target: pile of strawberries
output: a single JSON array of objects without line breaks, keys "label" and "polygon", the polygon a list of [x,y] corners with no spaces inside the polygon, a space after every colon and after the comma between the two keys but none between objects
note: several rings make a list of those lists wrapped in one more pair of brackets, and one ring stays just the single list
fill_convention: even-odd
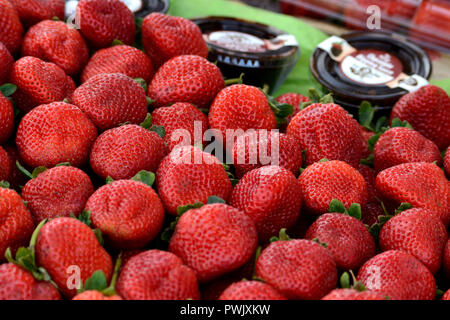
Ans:
[{"label": "pile of strawberries", "polygon": [[[431,84],[402,97],[394,107],[390,118],[374,118],[375,108],[362,102],[358,121],[328,96],[322,97],[312,90],[307,97],[293,92],[274,99],[261,89],[223,78],[220,68],[207,60],[208,49],[197,26],[186,19],[153,13],[140,22],[120,0],[81,0],[77,8],[78,29],[64,24],[64,0],[0,0],[0,299],[74,299],[81,300],[192,299],[253,300],[315,299],[334,300],[431,299],[450,299],[450,246],[447,229],[450,223],[450,150],[450,99],[446,92]],[[275,159],[250,161],[255,154],[275,154]],[[233,161],[225,163],[222,154],[230,155]]]}]

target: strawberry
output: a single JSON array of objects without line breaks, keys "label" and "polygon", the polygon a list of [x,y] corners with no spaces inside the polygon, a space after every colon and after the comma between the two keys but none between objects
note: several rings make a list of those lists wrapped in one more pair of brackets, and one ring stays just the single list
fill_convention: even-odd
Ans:
[{"label": "strawberry", "polygon": [[119,296],[115,295],[111,296],[106,296],[100,292],[95,290],[89,290],[76,295],[72,300],[107,300],[112,301],[117,300],[121,300],[123,299]]},{"label": "strawberry", "polygon": [[331,161],[317,162],[307,167],[299,177],[299,181],[302,194],[303,204],[308,213],[314,215],[319,215],[327,212],[331,200],[336,199],[342,202],[348,209],[352,203],[357,203],[364,207],[368,197],[367,185],[362,175],[355,169],[347,163],[342,161],[333,160]]},{"label": "strawberry", "polygon": [[176,215],[178,207],[194,203],[198,201],[206,203],[210,196],[218,196],[226,201],[231,193],[232,185],[222,164],[212,155],[192,146],[175,148],[161,163],[157,171],[156,180],[158,192],[166,210],[169,214]]},{"label": "strawberry", "polygon": [[250,217],[255,223],[258,233],[258,237],[260,241],[269,240],[271,236],[276,236],[281,228],[289,228],[293,226],[299,217],[301,206],[301,193],[299,184],[295,176],[289,171],[283,168],[276,166],[265,166],[251,171],[244,176],[235,187],[232,192],[230,200],[230,205],[242,211]]},{"label": "strawberry", "polygon": [[153,75],[153,66],[151,60],[139,49],[126,45],[117,45],[115,46],[99,50],[92,56],[81,74],[81,81],[85,82],[90,78],[98,74],[105,73],[121,73],[133,78],[143,78],[147,84],[150,81]]},{"label": "strawberry", "polygon": [[[262,129],[269,130],[277,128],[277,120],[275,115],[264,92],[258,88],[251,86],[241,84],[238,84],[227,87],[218,93],[211,106],[209,114],[209,123],[210,127],[217,130],[222,134],[224,146],[227,144],[226,133],[227,130],[236,130],[245,131],[249,129]],[[227,146],[226,150],[231,150],[235,141],[230,141],[231,145]],[[234,132],[235,135],[239,132]]]},{"label": "strawberry", "polygon": [[28,27],[34,25],[43,20],[47,20],[56,17],[60,20],[64,20],[65,14],[65,1],[61,0],[9,0],[16,8],[21,20],[24,25]]},{"label": "strawberry", "polygon": [[7,180],[10,184],[11,188],[18,190],[21,190],[21,186],[24,186],[28,180],[26,176],[20,171],[16,164],[17,160],[18,161],[22,164],[22,160],[20,158],[18,150],[16,146],[17,145],[7,145],[9,146],[5,146],[5,150],[7,153],[9,158],[10,168],[11,168],[10,172],[9,177]]},{"label": "strawberry", "polygon": [[336,265],[330,253],[318,243],[308,240],[285,240],[272,242],[267,248],[263,250],[256,263],[256,275],[267,283],[277,289],[281,294],[289,299],[316,300],[321,298],[336,287],[337,279],[337,272]]},{"label": "strawberry", "polygon": [[45,20],[31,27],[25,35],[22,45],[22,56],[33,56],[53,63],[60,67],[70,76],[75,76],[79,74],[84,66],[88,62],[89,56],[89,52],[86,43],[78,31],[70,27],[62,21],[57,21]]},{"label": "strawberry", "polygon": [[10,77],[10,81],[18,87],[18,88],[12,97],[18,108],[25,114],[35,107],[42,104],[46,104],[63,100],[71,95],[75,89],[75,85],[72,79],[65,74],[64,70],[54,64],[49,62],[45,62],[38,58],[32,57],[23,57],[15,62],[12,69]]},{"label": "strawberry", "polygon": [[302,103],[306,102],[310,102],[310,99],[307,97],[297,93],[293,93],[289,92],[282,95],[276,98],[276,101],[283,104],[289,104],[293,106],[293,113],[287,117],[287,121],[285,125],[286,128],[295,115],[301,110]]},{"label": "strawberry", "polygon": [[251,257],[256,250],[257,242],[257,232],[253,221],[241,211],[225,204],[216,203],[204,205],[200,208],[189,210],[182,215],[176,225],[174,233],[170,241],[169,251],[175,254],[182,259],[185,264],[194,270],[199,282],[207,282],[237,269],[245,264]]},{"label": "strawberry", "polygon": [[88,175],[78,168],[67,166],[59,166],[44,171],[35,178],[27,182],[22,190],[22,197],[27,202],[27,206],[33,216],[36,223],[38,223],[44,219],[65,216],[67,217],[71,215],[79,216],[83,210],[88,199],[95,190]]},{"label": "strawberry", "polygon": [[157,133],[136,125],[125,125],[120,127],[108,130],[101,134],[95,142],[92,148],[90,156],[90,163],[92,168],[96,174],[105,179],[109,176],[114,179],[130,179],[140,171],[145,170],[155,172],[166,153],[166,148],[162,139]]},{"label": "strawberry", "polygon": [[441,156],[438,148],[434,143],[423,136],[418,132],[405,127],[395,127],[390,129],[381,135],[376,144],[374,150],[374,165],[376,170],[380,171],[385,169],[402,163],[419,162],[434,162],[441,163]]},{"label": "strawberry", "polygon": [[33,232],[34,226],[32,217],[30,213],[27,209],[20,196],[15,191],[8,189],[0,188],[0,262],[4,261],[5,252],[9,247],[14,254],[18,248],[26,244],[30,239]]},{"label": "strawberry", "polygon": [[40,166],[51,167],[64,162],[68,162],[72,165],[77,167],[83,165],[88,159],[89,152],[92,145],[97,136],[97,131],[94,125],[84,113],[75,106],[62,102],[57,102],[40,106],[34,109],[22,118],[17,131],[16,143],[21,157],[26,164],[32,167],[36,167]]},{"label": "strawberry", "polygon": [[375,243],[373,238],[363,223],[354,217],[340,213],[328,213],[321,216],[311,225],[306,234],[305,239],[317,239],[322,243],[327,243],[327,249],[331,251],[337,266],[340,270],[358,269],[362,264],[375,255]]},{"label": "strawberry", "polygon": [[447,301],[450,300],[450,289],[449,290],[448,289],[442,297],[441,300]]},{"label": "strawberry", "polygon": [[427,85],[414,92],[404,95],[395,105],[391,114],[391,123],[394,118],[398,118],[411,124],[411,126],[425,137],[435,143],[441,151],[450,145],[450,126],[447,125],[450,123],[450,98],[444,90],[434,85]]},{"label": "strawberry", "polygon": [[450,176],[450,148],[448,148],[445,154],[444,159],[444,168],[446,173],[449,178]]},{"label": "strawberry", "polygon": [[414,207],[428,209],[435,215],[439,217],[446,227],[450,222],[450,212],[448,208],[450,207],[450,189],[450,185],[443,172],[439,167],[431,163],[408,163],[399,165],[386,169],[379,173],[376,179],[376,187],[383,201],[395,207],[404,202],[410,203]]},{"label": "strawberry", "polygon": [[377,171],[367,165],[361,164],[357,167],[357,169],[361,175],[362,175],[366,182],[368,193],[368,203],[377,202],[376,197],[377,199],[376,181]]},{"label": "strawberry", "polygon": [[11,101],[7,98],[0,92],[0,145],[4,144],[8,140],[12,134],[14,129],[14,110]]},{"label": "strawberry", "polygon": [[[165,135],[164,140],[170,151],[177,146],[184,145],[203,145],[203,138],[205,133],[208,128],[208,122],[207,118],[203,113],[190,103],[176,103],[170,106],[159,108],[152,112],[153,124],[157,126],[162,126],[165,130]],[[200,136],[197,139],[196,135]]]},{"label": "strawberry", "polygon": [[131,78],[123,74],[117,73],[111,74],[99,74],[91,78],[74,91],[71,101],[90,117],[93,122],[99,130],[104,130],[116,127],[126,122],[134,124],[139,124],[144,121],[147,114],[147,101],[144,89],[135,81]]},{"label": "strawberry", "polygon": [[368,202],[364,208],[363,207],[362,219],[361,221],[365,224],[371,227],[374,223],[378,223],[378,218],[379,216],[383,216],[385,214],[379,202]]},{"label": "strawberry", "polygon": [[11,165],[10,160],[6,151],[0,145],[0,182],[3,181],[9,180],[11,173],[12,169]]},{"label": "strawberry", "polygon": [[443,254],[443,269],[448,279],[450,279],[450,238],[449,238],[446,243]]},{"label": "strawberry", "polygon": [[86,210],[90,212],[93,227],[100,229],[105,237],[107,242],[116,248],[125,249],[132,249],[141,248],[154,239],[161,229],[164,218],[164,210],[161,202],[155,191],[149,186],[139,181],[123,180],[119,180],[106,185],[98,189],[89,199],[86,205]]},{"label": "strawberry", "polygon": [[363,148],[361,132],[360,127],[357,121],[351,117],[349,113],[337,104],[329,104],[317,103],[309,106],[299,112],[291,121],[287,129],[287,134],[297,139],[302,150],[306,150],[306,164],[309,165],[324,158],[331,160],[339,160],[344,161],[357,168],[362,156]]},{"label": "strawberry", "polygon": [[336,289],[332,291],[320,300],[385,300],[385,299],[381,294],[367,290],[365,291],[360,291],[353,289],[348,288],[344,289]]},{"label": "strawberry", "polygon": [[363,147],[362,159],[364,159],[368,158],[371,154],[372,153],[370,149],[369,148],[369,140],[375,133],[361,126],[360,125],[362,139]]},{"label": "strawberry", "polygon": [[219,68],[202,57],[193,55],[183,55],[172,58],[161,66],[150,83],[148,89],[148,96],[156,101],[151,105],[156,108],[170,105],[177,102],[188,102],[200,108],[207,108],[220,90],[224,88],[225,84],[222,73]]},{"label": "strawberry", "polygon": [[33,277],[33,275],[20,267],[12,263],[7,263],[0,265],[0,300],[61,300],[61,297],[56,287],[48,282],[38,281]]},{"label": "strawberry", "polygon": [[135,27],[134,16],[128,7],[121,0],[80,0],[76,9],[76,16],[79,17],[81,32],[84,37],[92,47],[98,49],[110,46],[114,40],[118,40],[125,44],[130,45],[133,43],[136,31]]},{"label": "strawberry", "polygon": [[436,291],[436,284],[432,274],[420,261],[410,254],[396,250],[390,250],[377,255],[365,263],[361,268],[358,273],[357,279],[362,282],[367,289],[377,292],[388,297],[392,300],[430,300],[434,299]]},{"label": "strawberry", "polygon": [[[73,218],[62,217],[56,218],[43,225],[38,231],[36,246],[36,258],[37,264],[45,269],[67,299],[76,296],[76,282],[73,275],[80,276],[79,280],[84,283],[94,272],[99,270],[103,271],[108,280],[111,278],[113,266],[111,257],[102,247],[93,231],[86,225],[82,222]],[[70,271],[75,266],[77,269]]]},{"label": "strawberry", "polygon": [[440,269],[443,251],[447,240],[447,233],[445,228],[440,219],[431,212],[425,209],[413,208],[402,212],[389,220],[382,227],[379,237],[379,243],[382,251],[395,250],[400,250],[408,253],[414,256],[419,260],[434,274]]},{"label": "strawberry", "polygon": [[259,281],[241,281],[232,284],[223,292],[219,298],[219,300],[286,300],[286,298],[278,292],[270,285]]},{"label": "strawberry", "polygon": [[175,17],[155,12],[148,15],[144,20],[142,26],[142,41],[146,52],[150,57],[156,68],[158,68],[168,60],[176,56],[183,55],[197,55],[207,59],[208,55],[208,48],[203,38],[202,32],[196,24],[191,21],[181,17]]},{"label": "strawberry", "polygon": [[238,137],[232,151],[236,176],[240,178],[250,171],[268,164],[277,165],[286,169],[297,175],[302,165],[302,151],[296,140],[290,136],[276,131],[258,130],[256,131],[250,130]]},{"label": "strawberry", "polygon": [[14,60],[11,54],[6,46],[1,42],[0,43],[0,64],[2,67],[0,71],[0,85],[2,85],[8,81],[9,77],[10,71],[14,63]]},{"label": "strawberry", "polygon": [[199,299],[198,283],[194,271],[185,265],[179,257],[169,252],[157,250],[148,250],[133,257],[128,261],[121,271],[116,288],[119,295],[126,300],[176,300]]},{"label": "strawberry", "polygon": [[9,0],[0,0],[0,40],[7,48],[12,55],[15,55],[19,50],[22,42],[23,28],[19,16],[18,12]]}]

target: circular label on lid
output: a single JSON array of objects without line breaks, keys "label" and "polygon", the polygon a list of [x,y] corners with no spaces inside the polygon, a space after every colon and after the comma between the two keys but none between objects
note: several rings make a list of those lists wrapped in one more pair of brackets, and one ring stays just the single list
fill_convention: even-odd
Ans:
[{"label": "circular label on lid", "polygon": [[363,50],[359,50],[345,57],[340,63],[340,69],[345,76],[355,82],[368,85],[378,85],[385,84],[391,81],[401,74],[403,70],[402,62],[395,56],[387,52],[371,49],[365,49]]},{"label": "circular label on lid", "polygon": [[233,31],[216,31],[211,33],[207,37],[207,42],[226,48],[231,50],[245,52],[263,52],[267,50],[267,46],[265,41],[253,35],[241,32]]}]

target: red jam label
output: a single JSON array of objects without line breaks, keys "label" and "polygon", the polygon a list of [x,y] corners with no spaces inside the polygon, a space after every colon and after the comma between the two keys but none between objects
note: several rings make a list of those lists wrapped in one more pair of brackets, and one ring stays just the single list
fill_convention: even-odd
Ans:
[{"label": "red jam label", "polygon": [[368,85],[377,85],[386,84],[397,78],[403,72],[403,66],[400,60],[395,56],[389,53],[383,51],[371,49],[365,49],[356,51],[346,56],[340,63],[340,69],[346,77],[356,82]]},{"label": "red jam label", "polygon": [[267,51],[267,46],[264,40],[252,35],[246,33],[234,31],[216,31],[206,35],[206,41],[209,43],[231,50],[243,52],[250,52],[257,53]]}]

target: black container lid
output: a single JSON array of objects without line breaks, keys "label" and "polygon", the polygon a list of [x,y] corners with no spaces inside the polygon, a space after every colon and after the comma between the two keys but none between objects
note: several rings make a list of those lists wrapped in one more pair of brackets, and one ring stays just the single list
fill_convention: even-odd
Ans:
[{"label": "black container lid", "polygon": [[[311,56],[310,67],[312,73],[318,82],[325,88],[334,93],[335,101],[351,109],[358,109],[361,101],[366,100],[377,106],[382,110],[390,110],[397,100],[409,91],[399,87],[391,88],[384,84],[373,84],[356,81],[344,73],[340,62],[334,60],[330,57],[329,53],[317,47]],[[377,31],[364,32],[354,32],[345,34],[339,37],[345,40],[358,51],[366,49],[388,54],[399,66],[400,72],[410,75],[417,75],[428,80],[432,71],[432,64],[426,52],[412,42],[408,41],[403,37],[393,33]]]}]

